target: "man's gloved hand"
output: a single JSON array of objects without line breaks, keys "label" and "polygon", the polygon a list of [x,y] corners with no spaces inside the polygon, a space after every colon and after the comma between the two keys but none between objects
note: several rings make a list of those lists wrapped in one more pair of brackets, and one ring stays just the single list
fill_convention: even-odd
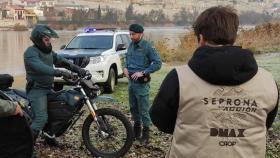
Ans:
[{"label": "man's gloved hand", "polygon": [[79,68],[77,73],[79,73],[77,74],[81,77],[85,77],[87,75],[88,71],[82,68]]},{"label": "man's gloved hand", "polygon": [[86,70],[78,66],[73,64],[71,69],[73,70],[71,71],[78,73],[79,76],[82,77],[86,76],[87,72]]},{"label": "man's gloved hand", "polygon": [[54,72],[54,76],[57,77],[62,77],[62,76],[66,78],[71,78],[72,76],[69,72],[57,69],[55,69]]}]

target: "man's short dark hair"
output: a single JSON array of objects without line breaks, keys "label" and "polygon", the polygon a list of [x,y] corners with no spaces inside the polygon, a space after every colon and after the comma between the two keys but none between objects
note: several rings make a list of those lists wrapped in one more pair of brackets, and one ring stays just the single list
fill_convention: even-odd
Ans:
[{"label": "man's short dark hair", "polygon": [[193,25],[194,32],[198,39],[199,41],[199,34],[202,34],[205,39],[206,40],[211,44],[231,44],[231,45],[235,42],[237,34],[239,22],[238,15],[236,14],[236,10],[231,7],[227,6],[226,7],[222,6],[215,6],[217,7],[212,7],[207,9],[200,14],[196,20]]}]

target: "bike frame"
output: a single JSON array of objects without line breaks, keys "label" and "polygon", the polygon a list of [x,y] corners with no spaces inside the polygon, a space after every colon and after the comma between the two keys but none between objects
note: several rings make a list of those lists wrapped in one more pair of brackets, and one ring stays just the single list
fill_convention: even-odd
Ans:
[{"label": "bike frame", "polygon": [[[116,101],[112,98],[107,96],[96,96],[91,102],[89,97],[87,95],[84,89],[80,84],[76,85],[74,89],[80,91],[83,95],[85,100],[81,108],[85,105],[86,105],[89,110],[91,115],[99,128],[100,128],[100,124],[97,117],[96,112],[98,109],[95,102],[93,101],[101,100],[105,100],[110,102],[114,102]],[[69,126],[65,132],[72,128],[73,126],[79,118],[80,118],[84,111],[81,111],[79,110],[75,112],[74,115],[71,120],[73,120],[71,124]],[[51,138],[55,138],[55,135],[51,136],[44,132],[44,136],[45,135]],[[108,134],[102,131],[101,132],[101,133],[104,137],[108,136]],[[75,118],[75,115],[79,115],[77,116]]]}]

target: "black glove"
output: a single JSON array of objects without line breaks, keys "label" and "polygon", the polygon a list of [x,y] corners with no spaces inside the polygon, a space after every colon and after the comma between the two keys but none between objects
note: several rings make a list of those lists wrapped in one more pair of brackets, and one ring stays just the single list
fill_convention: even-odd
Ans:
[{"label": "black glove", "polygon": [[78,72],[78,75],[81,77],[85,77],[87,75],[88,71],[84,69],[80,68]]},{"label": "black glove", "polygon": [[54,76],[57,77],[62,77],[62,76],[66,78],[71,78],[72,76],[69,72],[57,69],[55,69],[54,72]]},{"label": "black glove", "polygon": [[79,76],[82,77],[86,76],[87,72],[86,70],[76,65],[72,65],[72,71],[76,72],[76,74],[77,72]]}]

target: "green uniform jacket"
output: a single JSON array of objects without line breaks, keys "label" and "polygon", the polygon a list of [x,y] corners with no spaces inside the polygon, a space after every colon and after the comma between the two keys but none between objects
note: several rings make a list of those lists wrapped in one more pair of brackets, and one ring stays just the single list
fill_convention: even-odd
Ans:
[{"label": "green uniform jacket", "polygon": [[6,100],[0,99],[0,117],[3,117],[8,116],[13,114],[16,108],[17,104],[18,103]]},{"label": "green uniform jacket", "polygon": [[54,71],[53,64],[57,67],[63,67],[67,69],[71,70],[73,66],[73,64],[71,63],[66,59],[57,55],[56,53],[52,52],[48,54],[44,53],[35,46],[28,47],[24,54],[24,62],[26,71],[26,75],[27,85],[37,88],[47,88],[47,89],[51,88],[53,83],[54,77]]},{"label": "green uniform jacket", "polygon": [[142,39],[137,43],[135,43],[131,42],[128,48],[127,55],[126,53],[125,68],[127,68],[130,74],[135,72],[142,71],[146,74],[149,74],[154,72],[160,69],[161,67],[161,61],[159,56],[155,48],[153,48],[149,42],[143,39]]}]

